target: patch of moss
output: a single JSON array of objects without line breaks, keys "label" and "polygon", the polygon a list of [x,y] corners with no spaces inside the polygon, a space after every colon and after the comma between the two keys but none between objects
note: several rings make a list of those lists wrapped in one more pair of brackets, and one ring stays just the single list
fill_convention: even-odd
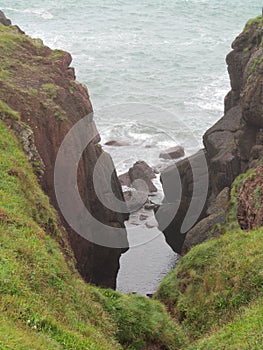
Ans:
[{"label": "patch of moss", "polygon": [[262,15],[260,15],[258,16],[247,21],[247,22],[244,29],[245,32],[249,31],[253,28],[257,26],[262,26],[263,24],[263,22]]},{"label": "patch of moss", "polygon": [[[4,101],[0,100],[0,116],[1,114],[5,117],[9,117],[15,120],[20,120],[20,116],[19,112],[15,111],[7,105]],[[0,118],[1,120],[1,115]]]},{"label": "patch of moss", "polygon": [[51,83],[45,83],[47,84],[43,84],[42,87],[41,87],[44,92],[48,97],[49,99],[54,100],[57,96],[57,89],[56,85],[55,85]]}]

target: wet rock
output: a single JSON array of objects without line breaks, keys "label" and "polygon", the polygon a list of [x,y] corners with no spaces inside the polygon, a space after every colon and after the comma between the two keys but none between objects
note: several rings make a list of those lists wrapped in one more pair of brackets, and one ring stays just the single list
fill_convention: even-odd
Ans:
[{"label": "wet rock", "polygon": [[163,159],[178,159],[184,156],[185,155],[184,148],[181,146],[176,146],[165,150],[160,153],[159,157]]},{"label": "wet rock", "polygon": [[139,191],[153,192],[157,192],[157,189],[151,180],[155,178],[156,178],[156,171],[147,164],[146,162],[142,161],[137,161],[129,170],[128,172],[123,174],[119,176],[120,184],[121,182],[122,186],[132,187],[138,190]]},{"label": "wet rock", "polygon": [[108,141],[104,144],[107,146],[114,146],[116,147],[129,146],[129,143],[128,142],[119,140],[120,141],[115,140],[112,140]]}]

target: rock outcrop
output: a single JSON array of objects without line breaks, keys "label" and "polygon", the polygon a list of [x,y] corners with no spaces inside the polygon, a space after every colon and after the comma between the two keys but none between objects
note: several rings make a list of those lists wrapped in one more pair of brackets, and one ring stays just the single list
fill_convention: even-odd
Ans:
[{"label": "rock outcrop", "polygon": [[[0,89],[0,116],[11,128],[21,130],[14,125],[21,125],[28,129],[32,146],[39,158],[33,158],[31,163],[43,163],[42,175],[39,179],[44,190],[49,197],[51,202],[59,211],[54,190],[54,168],[57,152],[65,136],[75,123],[88,114],[92,115],[92,107],[86,87],[75,80],[74,68],[70,67],[72,59],[69,53],[58,50],[52,50],[42,44],[40,40],[32,39],[21,33],[22,31],[14,26],[1,14],[0,19],[1,30],[7,33],[9,41],[7,46],[3,40],[0,55],[1,74]],[[106,178],[111,177],[112,191],[119,200],[123,201],[122,191],[115,170],[112,175],[110,170],[114,169],[110,156],[104,153],[99,144],[99,136],[97,133],[84,151],[78,167],[78,186],[83,201],[90,212],[95,218],[110,226],[123,228],[127,216],[113,212],[101,203],[95,192],[93,184],[93,170],[99,157],[104,154],[104,163],[98,180],[103,188]],[[97,245],[86,240],[74,232],[62,218],[62,221],[67,230],[69,239],[76,258],[78,270],[86,281],[102,286],[114,288],[119,267],[119,258],[125,250],[120,248],[109,248]],[[9,122],[15,116],[9,113],[11,109],[17,113],[15,122]],[[96,131],[95,121],[91,121],[90,128]],[[93,236],[99,233],[92,232]]]},{"label": "rock outcrop", "polygon": [[[198,154],[178,162],[175,166],[168,168],[160,177],[164,179],[168,177],[172,183],[177,170],[181,177],[182,194],[179,208],[175,217],[168,227],[163,230],[167,241],[176,252],[185,253],[194,245],[209,237],[209,233],[214,224],[223,222],[225,216],[212,211],[213,205],[219,201],[218,195],[226,188],[230,188],[233,181],[237,176],[256,164],[263,155],[263,139],[262,135],[263,121],[263,81],[262,77],[263,69],[263,50],[262,46],[263,34],[263,26],[262,15],[248,22],[244,30],[235,40],[232,45],[233,51],[226,57],[231,84],[231,90],[225,98],[225,112],[223,117],[210,129],[206,132],[203,138],[208,169],[209,181],[209,188],[207,198],[195,227],[182,235],[180,231],[186,214],[189,208],[194,187],[199,185],[193,182],[192,170],[189,164]],[[169,203],[175,203],[170,193],[171,185],[164,181],[165,200],[163,205],[164,211]],[[240,203],[240,212],[244,209]],[[175,187],[180,185],[174,183]],[[245,227],[251,224],[244,224]]]},{"label": "rock outcrop", "polygon": [[263,166],[261,163],[251,175],[247,177],[242,186],[239,192],[238,197],[237,213],[237,217],[239,224],[242,229],[247,231],[252,229],[256,229],[263,225]]}]

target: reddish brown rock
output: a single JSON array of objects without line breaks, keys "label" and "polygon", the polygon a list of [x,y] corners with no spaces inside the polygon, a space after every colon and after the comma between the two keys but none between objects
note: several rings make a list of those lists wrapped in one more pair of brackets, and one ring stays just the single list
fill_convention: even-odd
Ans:
[{"label": "reddish brown rock", "polygon": [[263,166],[262,164],[255,169],[255,173],[248,177],[244,182],[241,188],[238,196],[237,217],[240,226],[243,230],[247,230],[255,229],[263,225]]},{"label": "reddish brown rock", "polygon": [[178,159],[184,156],[185,155],[184,148],[181,146],[176,146],[165,150],[160,153],[159,157],[163,159]]}]

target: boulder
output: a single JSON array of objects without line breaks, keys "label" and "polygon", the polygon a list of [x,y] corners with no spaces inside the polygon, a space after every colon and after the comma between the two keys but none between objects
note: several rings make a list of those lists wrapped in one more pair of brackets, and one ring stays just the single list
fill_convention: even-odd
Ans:
[{"label": "boulder", "polygon": [[166,159],[178,159],[184,156],[185,155],[184,148],[181,146],[176,146],[165,150],[160,153],[159,158]]}]

